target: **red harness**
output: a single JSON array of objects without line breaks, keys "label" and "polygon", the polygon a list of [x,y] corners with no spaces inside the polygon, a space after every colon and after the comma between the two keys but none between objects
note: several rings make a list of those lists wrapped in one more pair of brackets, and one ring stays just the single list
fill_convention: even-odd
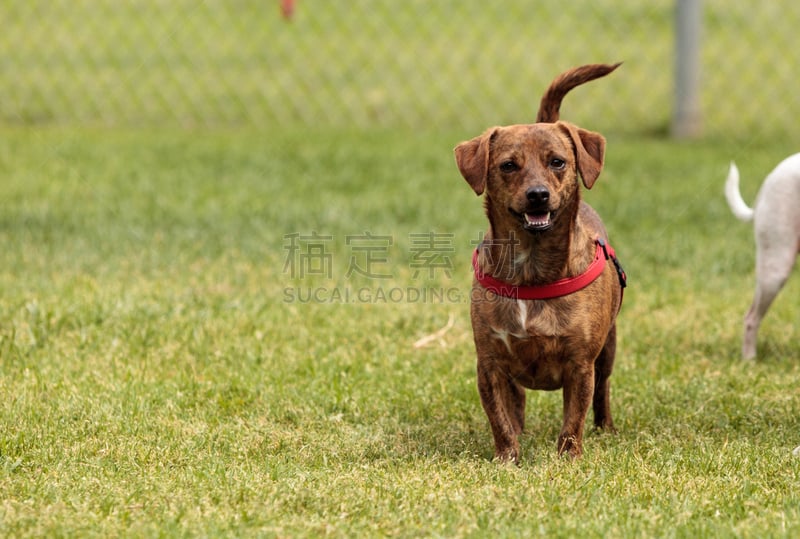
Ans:
[{"label": "red harness", "polygon": [[611,260],[617,272],[622,289],[626,286],[626,274],[616,258],[614,249],[599,238],[596,241],[597,246],[594,259],[583,273],[574,277],[562,279],[546,285],[539,285],[519,286],[511,285],[481,271],[478,264],[478,249],[474,251],[472,263],[475,275],[479,283],[486,289],[498,295],[514,299],[533,300],[551,299],[571,294],[586,287],[601,275],[605,268],[607,260]]}]

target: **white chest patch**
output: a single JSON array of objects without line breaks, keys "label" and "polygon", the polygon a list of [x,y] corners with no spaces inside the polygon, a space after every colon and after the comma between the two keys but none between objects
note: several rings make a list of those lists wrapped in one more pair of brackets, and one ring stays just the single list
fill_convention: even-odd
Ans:
[{"label": "white chest patch", "polygon": [[512,337],[516,339],[525,339],[530,338],[526,329],[528,322],[528,306],[524,300],[517,300],[517,321],[519,328],[514,327],[510,328],[503,328],[493,327],[491,328],[495,338],[503,342],[509,352],[512,353],[511,341]]},{"label": "white chest patch", "polygon": [[517,300],[518,312],[518,320],[524,334],[527,325],[528,317],[528,307],[525,301],[519,299]]},{"label": "white chest patch", "polygon": [[494,337],[498,339],[503,342],[507,349],[510,355],[512,352],[510,338],[510,332],[504,329],[500,329],[493,327],[492,330],[494,334]]}]

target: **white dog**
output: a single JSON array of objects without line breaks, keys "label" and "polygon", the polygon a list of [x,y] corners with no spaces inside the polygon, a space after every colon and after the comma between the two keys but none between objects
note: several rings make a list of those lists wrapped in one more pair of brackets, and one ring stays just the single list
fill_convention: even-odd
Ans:
[{"label": "white dog", "polygon": [[742,351],[744,359],[753,359],[756,355],[756,341],[759,325],[764,315],[789,276],[800,248],[800,152],[782,160],[766,178],[758,194],[753,208],[748,207],[742,198],[739,189],[739,173],[735,164],[731,163],[725,187],[726,198],[735,216],[743,221],[754,220],[756,247],[756,287],[754,299],[744,319],[744,331]]}]

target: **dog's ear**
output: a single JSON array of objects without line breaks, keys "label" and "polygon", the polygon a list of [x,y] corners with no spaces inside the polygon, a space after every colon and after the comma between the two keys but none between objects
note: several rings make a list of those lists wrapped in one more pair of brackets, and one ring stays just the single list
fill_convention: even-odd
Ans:
[{"label": "dog's ear", "polygon": [[478,196],[485,191],[488,167],[490,142],[496,132],[496,128],[489,129],[480,136],[458,144],[454,150],[457,165],[462,175]]},{"label": "dog's ear", "polygon": [[567,122],[558,122],[557,124],[562,131],[569,135],[572,140],[575,147],[578,171],[586,188],[591,189],[603,168],[605,147],[605,138],[598,133],[585,130]]}]

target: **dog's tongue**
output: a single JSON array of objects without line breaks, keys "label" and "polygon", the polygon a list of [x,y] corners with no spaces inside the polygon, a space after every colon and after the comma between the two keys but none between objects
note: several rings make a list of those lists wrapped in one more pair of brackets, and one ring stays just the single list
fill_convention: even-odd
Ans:
[{"label": "dog's tongue", "polygon": [[537,214],[525,213],[526,223],[530,226],[534,227],[538,227],[547,226],[550,221],[550,213],[548,212],[544,214]]}]

